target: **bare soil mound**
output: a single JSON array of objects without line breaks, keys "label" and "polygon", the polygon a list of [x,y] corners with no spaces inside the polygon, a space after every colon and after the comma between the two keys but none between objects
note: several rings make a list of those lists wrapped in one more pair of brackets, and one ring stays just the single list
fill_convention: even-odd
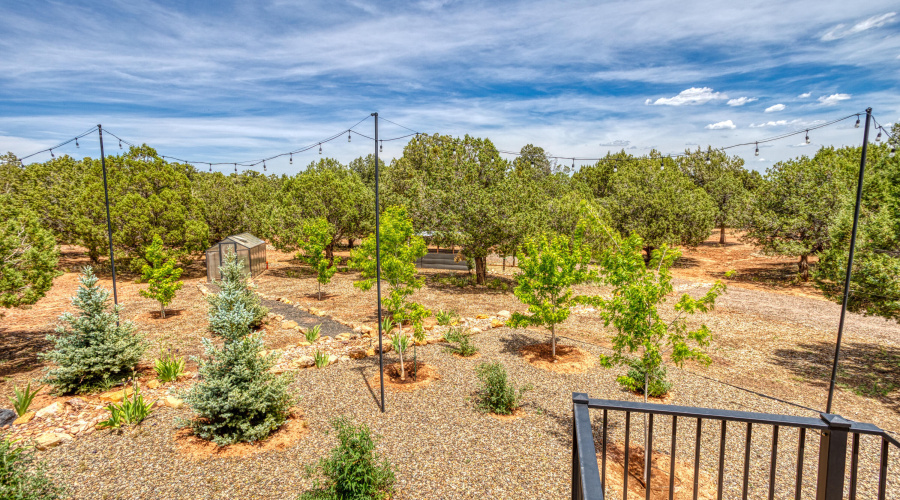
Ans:
[{"label": "bare soil mound", "polygon": [[[671,462],[669,456],[655,451],[651,458],[650,499],[655,500],[669,500],[670,473]],[[630,448],[628,470],[628,495],[626,500],[646,499],[646,483],[644,477],[644,447],[634,446]],[[611,443],[607,450],[606,490],[622,493],[624,474],[624,445]],[[674,474],[674,499],[679,500],[692,500],[693,496],[693,465],[676,460]],[[697,498],[704,500],[711,500],[717,497],[716,482],[706,473],[700,472]],[[598,463],[602,466],[602,450],[598,455]]]},{"label": "bare soil mound", "polygon": [[584,373],[595,364],[594,356],[576,347],[556,344],[556,357],[552,357],[552,347],[550,343],[542,343],[529,345],[522,348],[520,352],[527,362],[538,368],[564,374]]},{"label": "bare soil mound", "polygon": [[[441,379],[435,368],[422,362],[404,362],[406,379],[401,379],[400,362],[384,366],[384,380],[386,388],[398,391],[414,391],[426,387],[435,381]],[[379,377],[376,375],[369,379],[370,386],[375,387],[379,384]]]},{"label": "bare soil mound", "polygon": [[191,430],[187,428],[181,429],[176,432],[174,439],[180,453],[194,460],[206,460],[212,458],[240,458],[272,451],[279,451],[289,448],[309,433],[308,425],[299,411],[295,410],[280,428],[263,441],[248,443],[240,443],[224,446],[220,446],[210,441],[194,436]]}]

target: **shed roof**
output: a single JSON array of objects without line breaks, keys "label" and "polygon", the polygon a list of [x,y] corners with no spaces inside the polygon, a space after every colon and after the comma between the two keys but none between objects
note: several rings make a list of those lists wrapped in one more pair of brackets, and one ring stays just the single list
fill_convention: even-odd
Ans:
[{"label": "shed roof", "polygon": [[265,241],[258,238],[250,233],[245,232],[236,235],[232,235],[227,237],[218,243],[214,244],[210,249],[217,247],[220,243],[229,242],[233,242],[248,248],[253,248],[260,245],[264,245]]}]

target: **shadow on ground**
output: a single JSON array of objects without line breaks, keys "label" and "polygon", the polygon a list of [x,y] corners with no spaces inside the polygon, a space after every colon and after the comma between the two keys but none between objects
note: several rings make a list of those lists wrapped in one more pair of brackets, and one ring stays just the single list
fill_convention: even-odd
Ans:
[{"label": "shadow on ground", "polygon": [[48,329],[30,330],[0,329],[0,377],[9,377],[21,373],[29,372],[43,365],[44,361],[38,357],[39,353],[49,351],[53,345],[46,339],[47,335],[52,334],[52,330]]},{"label": "shadow on ground", "polygon": [[[877,399],[900,414],[900,347],[889,347],[868,343],[852,342],[842,344],[837,377],[838,385],[861,396]],[[799,344],[792,348],[778,349],[774,353],[776,363],[787,368],[810,384],[820,387],[828,388],[833,361],[835,344],[829,342]]]}]

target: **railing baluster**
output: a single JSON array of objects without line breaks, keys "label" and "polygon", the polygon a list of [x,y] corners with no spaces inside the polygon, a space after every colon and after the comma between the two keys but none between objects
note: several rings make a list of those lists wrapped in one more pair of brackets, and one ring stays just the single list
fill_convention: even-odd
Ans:
[{"label": "railing baluster", "polygon": [[672,419],[671,444],[670,459],[669,495],[669,500],[674,500],[674,488],[675,466],[676,443],[677,427],[677,422],[678,416],[673,414]]},{"label": "railing baluster", "polygon": [[693,500],[698,500],[699,488],[699,471],[700,463],[701,441],[703,418],[697,418],[697,425],[695,445],[694,470],[693,479]]},{"label": "railing baluster", "polygon": [[720,440],[718,480],[717,500],[723,500],[724,473],[724,459],[726,443],[726,437],[727,421],[723,419],[721,422],[721,431]]},{"label": "railing baluster", "polygon": [[889,443],[883,436],[882,438],[881,461],[880,466],[879,479],[878,500],[884,500],[886,496],[886,486],[888,462]]},{"label": "railing baluster", "polygon": [[603,413],[603,448],[601,476],[601,481],[604,497],[606,493],[606,471],[607,449],[607,444],[608,414],[608,410],[604,408]]},{"label": "railing baluster", "polygon": [[646,480],[645,485],[645,499],[650,500],[652,463],[652,455],[653,451],[652,447],[653,439],[653,421],[654,413],[649,413],[649,420],[647,430],[647,439],[645,444],[644,457],[645,476]]},{"label": "railing baluster", "polygon": [[747,424],[745,445],[744,464],[742,491],[742,499],[747,500],[748,496],[749,467],[750,463],[750,458],[752,434],[752,423],[748,422]]},{"label": "railing baluster", "polygon": [[801,427],[799,433],[796,476],[795,496],[795,500],[801,500],[803,467],[806,435],[806,428]]},{"label": "railing baluster", "polygon": [[630,459],[630,449],[629,445],[630,437],[630,430],[631,412],[627,410],[626,415],[625,438],[625,454],[623,478],[623,498],[627,499],[629,469]]},{"label": "railing baluster", "polygon": [[860,437],[860,433],[854,433],[853,436],[851,454],[851,468],[850,477],[849,496],[849,500],[855,500],[856,498],[858,477],[858,461]]},{"label": "railing baluster", "polygon": [[779,425],[773,425],[773,432],[771,456],[769,476],[769,492],[768,499],[773,500],[774,496],[776,480],[776,470],[779,434]]}]

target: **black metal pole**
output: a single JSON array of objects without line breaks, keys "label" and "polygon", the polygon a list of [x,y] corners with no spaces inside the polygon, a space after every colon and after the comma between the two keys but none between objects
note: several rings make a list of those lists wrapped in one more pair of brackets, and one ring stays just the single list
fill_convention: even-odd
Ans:
[{"label": "black metal pole", "polygon": [[101,160],[105,198],[106,218],[108,231],[109,249],[111,265],[112,279],[113,286],[114,304],[117,305],[117,298],[116,275],[114,257],[111,223],[107,182],[107,173],[105,163],[105,157],[102,133],[102,125],[98,124],[98,131],[100,143],[101,155]]},{"label": "black metal pole", "polygon": [[872,108],[866,108],[866,118],[862,148],[854,213],[848,260],[846,272],[843,299],[831,376],[826,409],[826,413],[831,413],[835,383],[843,331],[849,295],[851,275],[854,255],[862,193],[865,166]]},{"label": "black metal pole", "polygon": [[376,248],[376,273],[377,307],[378,332],[379,348],[380,391],[381,399],[381,412],[385,412],[384,372],[383,361],[382,328],[381,292],[380,275],[380,232],[379,187],[378,131],[378,113],[376,112],[370,115],[374,117],[375,129],[374,135],[375,151],[375,220],[376,226],[375,230]]}]

